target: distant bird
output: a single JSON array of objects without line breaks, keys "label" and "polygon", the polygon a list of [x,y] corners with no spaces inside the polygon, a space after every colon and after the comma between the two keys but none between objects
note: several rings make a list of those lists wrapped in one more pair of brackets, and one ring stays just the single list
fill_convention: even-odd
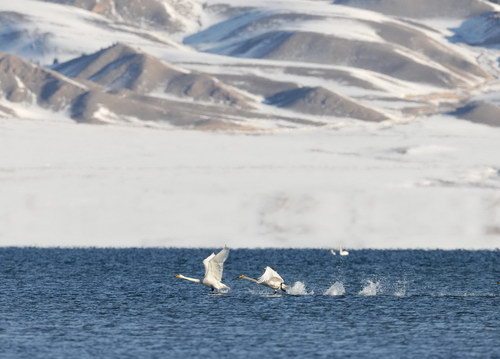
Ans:
[{"label": "distant bird", "polygon": [[288,286],[284,284],[283,278],[274,270],[270,266],[266,266],[264,272],[260,278],[255,279],[248,277],[244,275],[241,275],[237,278],[248,280],[257,284],[263,285],[275,290],[275,291],[280,290],[286,293],[286,289]]},{"label": "distant bird", "polygon": [[336,255],[336,252],[332,249],[331,248],[330,252],[332,255]]},{"label": "distant bird", "polygon": [[349,252],[345,250],[342,249],[342,247],[339,248],[339,253],[341,256],[345,256],[349,255]]},{"label": "distant bird", "polygon": [[203,262],[205,269],[205,274],[203,279],[190,278],[180,274],[176,275],[177,278],[180,278],[205,285],[211,288],[212,291],[216,290],[219,291],[223,289],[230,289],[229,287],[221,282],[222,278],[223,269],[223,265],[229,254],[229,249],[225,247],[216,255],[213,253],[205,259],[204,258]]}]

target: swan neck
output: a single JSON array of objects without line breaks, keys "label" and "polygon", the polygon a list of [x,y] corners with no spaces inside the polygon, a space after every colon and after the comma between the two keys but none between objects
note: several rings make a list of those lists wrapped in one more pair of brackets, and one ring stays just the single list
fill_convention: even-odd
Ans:
[{"label": "swan neck", "polygon": [[259,284],[259,282],[255,279],[248,277],[244,275],[241,275],[239,278],[248,280],[255,283]]},{"label": "swan neck", "polygon": [[187,277],[183,275],[178,275],[178,278],[180,278],[190,281],[197,283],[201,283],[201,280],[199,279],[188,277]]}]

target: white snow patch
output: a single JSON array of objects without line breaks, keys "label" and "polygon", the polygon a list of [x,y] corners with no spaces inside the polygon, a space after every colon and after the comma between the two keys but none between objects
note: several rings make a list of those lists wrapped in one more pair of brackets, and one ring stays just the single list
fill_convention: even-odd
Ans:
[{"label": "white snow patch", "polygon": [[14,75],[14,78],[16,82],[18,89],[23,90],[27,89],[26,88],[24,84],[19,78],[20,77],[18,77]]},{"label": "white snow patch", "polygon": [[4,99],[0,98],[0,105],[7,108],[12,110],[18,118],[14,119],[3,119],[8,123],[14,121],[23,121],[28,120],[33,121],[54,122],[52,121],[67,123],[73,123],[73,121],[69,118],[67,110],[63,110],[58,112],[43,108],[44,107],[38,106],[35,102],[29,103],[21,103],[8,101]]},{"label": "white snow patch", "polygon": [[301,23],[293,23],[289,25],[284,25],[281,30],[296,32],[313,32],[321,34],[332,35],[336,37],[353,40],[373,42],[381,43],[385,42],[376,32],[372,27],[365,23],[351,19],[335,18],[328,18],[323,20],[305,21]]},{"label": "white snow patch", "polygon": [[[392,127],[377,125],[350,127],[333,130],[275,130],[273,134],[233,134],[192,132],[161,127],[150,129],[127,123],[122,126],[106,126],[73,124],[69,121],[47,121],[40,118],[36,121],[0,118],[0,199],[0,245],[139,247],[148,246],[214,247],[226,243],[231,247],[329,247],[332,242],[343,243],[350,248],[499,248],[499,239],[494,228],[500,228],[500,198],[495,170],[500,168],[498,153],[500,130],[444,118]],[[441,146],[458,149],[447,153],[446,161],[435,160],[432,155],[381,156],[395,148],[427,146],[430,139]],[[460,179],[460,173],[465,174],[462,182],[489,183],[490,186],[467,185],[422,187],[408,184],[423,178]],[[106,109],[100,111],[106,120]]]},{"label": "white snow patch", "polygon": [[[92,53],[101,48],[105,48],[116,42],[124,42],[147,50],[162,49],[166,47],[182,48],[182,46],[172,41],[165,35],[152,31],[140,30],[122,25],[118,25],[102,16],[70,6],[31,0],[16,0],[2,3],[2,11],[16,12],[25,15],[28,21],[17,25],[19,31],[26,30],[34,39],[42,33],[46,42],[43,47],[35,46],[28,46],[19,55],[34,61],[38,61],[43,64],[51,64],[55,56],[61,61],[65,61],[85,53]],[[160,41],[153,41],[154,37]]]}]

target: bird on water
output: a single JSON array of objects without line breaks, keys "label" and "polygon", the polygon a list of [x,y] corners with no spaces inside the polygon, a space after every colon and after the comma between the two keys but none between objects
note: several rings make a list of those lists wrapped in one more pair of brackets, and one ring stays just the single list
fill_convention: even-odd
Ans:
[{"label": "bird on water", "polygon": [[176,275],[176,277],[204,285],[210,287],[212,291],[216,290],[218,291],[227,290],[231,289],[228,286],[221,282],[222,278],[223,270],[223,265],[229,254],[229,249],[225,247],[217,254],[213,253],[209,256],[203,260],[205,271],[204,279],[200,279],[188,277],[181,274]]},{"label": "bird on water", "polygon": [[275,294],[279,290],[280,290],[286,293],[286,289],[288,286],[284,283],[284,279],[274,270],[270,266],[266,266],[263,274],[257,279],[251,278],[241,274],[238,278],[248,280],[257,284],[263,285],[275,290]]}]

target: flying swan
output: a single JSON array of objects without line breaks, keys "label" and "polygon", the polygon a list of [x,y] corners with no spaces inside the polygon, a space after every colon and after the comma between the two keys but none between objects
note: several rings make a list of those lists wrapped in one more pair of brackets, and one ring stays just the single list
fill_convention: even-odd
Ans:
[{"label": "flying swan", "polygon": [[266,266],[264,272],[260,278],[255,279],[248,277],[244,275],[241,275],[237,278],[248,280],[257,284],[263,285],[268,287],[274,289],[276,294],[276,290],[281,290],[286,293],[286,289],[288,286],[284,284],[283,278],[274,270],[270,266]]},{"label": "flying swan", "polygon": [[205,259],[204,258],[203,262],[205,269],[205,274],[203,279],[199,279],[187,277],[181,274],[176,275],[177,278],[180,278],[205,285],[211,288],[212,291],[216,290],[218,291],[231,289],[226,285],[221,282],[223,270],[223,265],[229,254],[229,249],[225,246],[217,255],[213,253]]}]

